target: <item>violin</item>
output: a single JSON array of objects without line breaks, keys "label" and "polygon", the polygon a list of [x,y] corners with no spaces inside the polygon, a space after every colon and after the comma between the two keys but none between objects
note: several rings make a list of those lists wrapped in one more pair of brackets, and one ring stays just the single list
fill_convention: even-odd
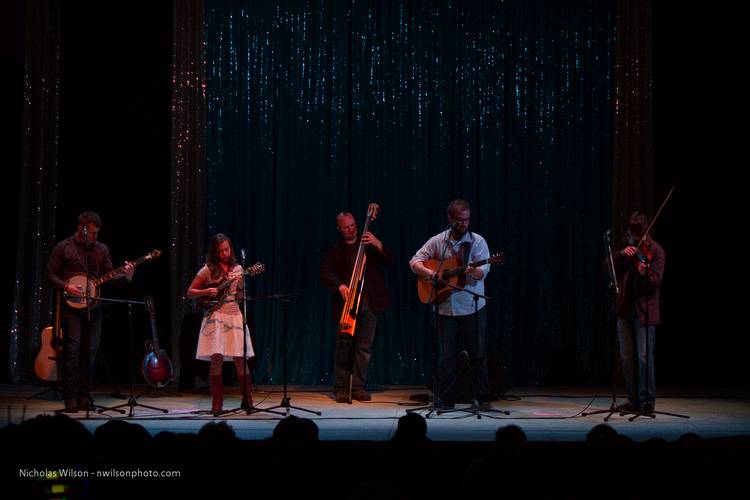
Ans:
[{"label": "violin", "polygon": [[643,263],[641,264],[649,265],[653,259],[653,253],[651,249],[650,240],[646,235],[639,241],[635,241],[635,237],[630,233],[628,240],[628,246],[633,246],[636,250],[636,252],[628,256],[635,264]]},{"label": "violin", "polygon": [[651,249],[651,246],[649,242],[644,241],[639,247],[637,255],[639,261],[645,264],[649,264],[653,259],[653,253]]},{"label": "violin", "polygon": [[636,236],[631,232],[628,233],[628,247],[622,250],[623,255],[629,257],[638,268],[640,274],[644,274],[653,259],[653,254],[651,247],[650,231],[673,193],[675,186],[672,187],[662,203],[659,209],[649,225],[643,232],[643,236],[636,242]]}]

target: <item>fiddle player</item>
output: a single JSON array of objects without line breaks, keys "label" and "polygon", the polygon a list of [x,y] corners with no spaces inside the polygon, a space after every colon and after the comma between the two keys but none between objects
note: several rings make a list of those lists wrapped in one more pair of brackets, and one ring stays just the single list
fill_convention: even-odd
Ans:
[{"label": "fiddle player", "polygon": [[[655,328],[660,322],[660,312],[659,293],[663,277],[665,262],[665,253],[662,247],[647,234],[649,223],[648,217],[641,212],[635,211],[626,218],[627,230],[626,235],[615,248],[614,262],[618,277],[620,291],[616,303],[617,329],[620,357],[627,393],[627,402],[617,407],[622,411],[641,413],[651,416],[655,408],[655,372],[654,368]],[[637,365],[633,360],[637,356]]]},{"label": "fiddle player", "polygon": [[349,403],[348,386],[348,377],[351,368],[352,374],[352,398],[361,401],[368,401],[372,398],[365,388],[377,323],[378,315],[389,308],[390,302],[383,275],[382,268],[392,266],[392,254],[374,234],[368,231],[359,238],[357,224],[351,212],[341,212],[336,217],[336,227],[341,237],[328,251],[320,267],[320,278],[322,283],[332,294],[332,310],[334,322],[338,323],[345,303],[349,293],[348,284],[352,275],[360,243],[365,245],[366,264],[364,274],[364,284],[354,337],[347,334],[337,335],[334,363],[334,395],[337,403]]}]

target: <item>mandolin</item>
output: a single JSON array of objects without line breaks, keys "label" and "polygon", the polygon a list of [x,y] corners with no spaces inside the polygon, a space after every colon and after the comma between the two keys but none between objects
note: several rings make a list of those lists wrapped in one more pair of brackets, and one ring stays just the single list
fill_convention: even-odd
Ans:
[{"label": "mandolin", "polygon": [[159,347],[155,316],[153,297],[147,296],[144,299],[146,309],[148,310],[150,316],[152,335],[152,339],[145,342],[145,347],[148,352],[145,356],[142,365],[142,372],[145,379],[150,385],[156,388],[161,388],[169,384],[172,379],[173,373],[173,369],[171,361],[166,354],[164,350]]},{"label": "mandolin", "polygon": [[[444,260],[441,268],[441,261],[436,259],[431,259],[423,262],[424,266],[434,271],[441,269],[440,275],[440,279],[436,282],[432,279],[427,277],[420,277],[417,282],[417,290],[420,301],[426,304],[439,304],[445,301],[453,290],[450,285],[458,287],[463,287],[465,283],[465,270],[470,267],[475,268],[487,264],[504,264],[505,257],[503,253],[499,253],[493,255],[488,258],[463,265],[459,256],[453,256]],[[436,287],[432,285],[436,283]]]},{"label": "mandolin", "polygon": [[257,262],[240,273],[233,274],[231,273],[223,278],[218,285],[207,284],[206,288],[217,288],[217,295],[214,297],[209,297],[203,296],[196,299],[197,305],[205,311],[209,313],[213,312],[224,304],[231,285],[233,283],[245,275],[254,276],[261,274],[265,271],[265,265],[261,262]]}]

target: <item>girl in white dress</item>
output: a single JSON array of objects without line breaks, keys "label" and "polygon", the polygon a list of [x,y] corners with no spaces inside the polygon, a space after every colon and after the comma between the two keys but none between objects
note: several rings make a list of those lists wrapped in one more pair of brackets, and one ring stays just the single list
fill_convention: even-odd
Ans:
[{"label": "girl in white dress", "polygon": [[[211,240],[207,254],[206,263],[199,271],[187,291],[187,297],[201,299],[208,302],[208,310],[204,313],[199,336],[196,359],[210,361],[209,377],[212,396],[212,411],[216,417],[221,413],[223,404],[222,366],[224,361],[233,360],[240,380],[242,394],[247,394],[248,400],[252,407],[252,378],[250,370],[245,366],[243,378],[243,360],[251,358],[254,354],[248,330],[244,328],[244,333],[247,349],[243,359],[243,318],[238,302],[244,299],[243,268],[237,264],[231,241],[225,234],[218,233]],[[220,294],[219,285],[231,281],[224,295]]]}]

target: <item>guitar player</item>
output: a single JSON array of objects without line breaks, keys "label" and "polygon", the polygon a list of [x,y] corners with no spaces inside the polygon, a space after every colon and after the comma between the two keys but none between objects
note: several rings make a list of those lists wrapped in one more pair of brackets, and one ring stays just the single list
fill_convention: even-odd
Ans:
[{"label": "guitar player", "polygon": [[[62,367],[62,386],[66,412],[86,411],[93,408],[90,393],[92,383],[94,362],[101,336],[102,313],[100,307],[96,304],[91,307],[77,310],[63,304],[61,311],[61,318],[63,334]],[[108,247],[97,240],[102,223],[98,214],[88,210],[79,215],[77,230],[73,235],[59,242],[54,248],[47,263],[47,278],[52,286],[63,292],[64,296],[84,296],[86,292],[81,286],[75,286],[68,283],[71,278],[77,275],[86,274],[92,279],[113,271],[113,266]],[[134,266],[126,261],[121,277],[129,281],[133,279]]]},{"label": "guitar player", "polygon": [[[469,292],[453,290],[438,304],[437,325],[438,355],[436,404],[438,409],[449,409],[454,407],[455,402],[453,381],[456,375],[459,355],[468,356],[473,389],[481,411],[491,410],[486,353],[486,320],[485,299],[479,298],[475,314],[474,298]],[[451,262],[461,264],[488,259],[490,255],[487,243],[483,237],[469,230],[471,212],[469,203],[461,199],[455,199],[447,207],[449,227],[429,239],[410,260],[410,266],[413,272],[427,279],[433,279],[438,272],[448,271],[444,268],[432,269],[426,265],[428,261]],[[467,266],[463,271],[465,279],[460,284],[465,289],[484,295],[484,281],[490,269],[489,263],[475,267]]]}]

